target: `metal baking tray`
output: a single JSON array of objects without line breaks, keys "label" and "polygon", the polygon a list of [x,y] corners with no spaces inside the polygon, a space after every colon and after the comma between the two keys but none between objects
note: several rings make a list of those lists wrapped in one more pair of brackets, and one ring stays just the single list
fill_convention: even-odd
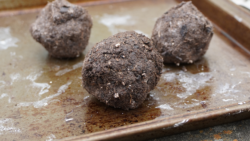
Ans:
[{"label": "metal baking tray", "polygon": [[94,44],[118,32],[133,30],[150,37],[156,19],[172,7],[176,5],[181,1],[169,0],[142,0],[117,2],[106,0],[88,3],[76,3],[87,8],[93,19],[93,26],[88,47],[78,59],[62,60],[50,58],[46,50],[39,44],[33,40],[29,32],[30,25],[34,22],[38,13],[41,8],[15,9],[11,11],[4,11],[0,12],[0,114],[0,140],[52,140],[56,139],[69,140],[143,140],[211,126],[234,121],[250,117],[250,86],[250,55],[248,49],[250,45],[250,22],[249,13],[243,9],[226,0],[207,0],[201,1],[193,0],[194,4],[215,24],[214,34],[208,51],[201,60],[191,65],[165,65],[162,74],[160,81],[154,90],[150,92],[146,100],[138,109],[126,111],[109,107],[95,99],[82,88],[81,71],[84,56]]}]

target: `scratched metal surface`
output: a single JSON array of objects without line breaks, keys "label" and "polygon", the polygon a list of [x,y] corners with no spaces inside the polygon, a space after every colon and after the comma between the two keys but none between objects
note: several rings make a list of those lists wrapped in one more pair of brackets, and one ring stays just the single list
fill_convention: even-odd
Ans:
[{"label": "scratched metal surface", "polygon": [[146,101],[138,109],[126,111],[105,106],[87,93],[82,87],[81,82],[81,69],[84,56],[95,43],[118,32],[129,30],[134,30],[150,37],[156,19],[169,9],[178,3],[173,0],[145,0],[143,1],[132,1],[128,2],[95,6],[91,6],[87,8],[93,19],[94,27],[93,25],[90,41],[88,46],[81,57],[71,60],[61,60],[50,58],[46,50],[32,39],[29,30],[30,25],[35,19],[37,13],[32,13],[21,15],[16,15],[9,17],[0,17],[0,74],[0,140],[50,140],[79,135],[95,132],[155,119],[207,108],[219,107],[237,103],[240,105],[249,99],[250,67],[249,55],[243,51],[236,45],[232,43],[223,36],[216,30],[208,51],[202,60],[191,65],[183,65],[178,67],[173,65],[165,65],[160,81],[153,91],[150,92]]}]

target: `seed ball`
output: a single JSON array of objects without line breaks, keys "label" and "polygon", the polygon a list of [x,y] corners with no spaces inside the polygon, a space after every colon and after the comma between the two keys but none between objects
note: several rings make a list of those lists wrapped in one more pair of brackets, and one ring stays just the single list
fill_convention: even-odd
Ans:
[{"label": "seed ball", "polygon": [[157,19],[153,30],[152,37],[154,44],[158,51],[163,57],[165,63],[174,63],[178,64],[183,63],[192,63],[202,58],[202,57],[206,52],[208,48],[211,39],[213,35],[213,27],[211,22],[200,12],[197,9],[191,2],[183,2],[175,7],[174,7]]},{"label": "seed ball", "polygon": [[86,10],[80,6],[74,5],[70,3],[65,0],[55,0],[54,2],[48,3],[46,7],[42,9],[38,16],[36,20],[32,25],[30,30],[31,34],[36,41],[42,44],[49,53],[50,56],[57,58],[72,58],[79,57],[84,49],[85,49],[88,43],[89,38],[92,25],[92,21],[90,16]]},{"label": "seed ball", "polygon": [[98,100],[116,108],[121,108],[127,110],[136,108],[143,103],[149,91],[153,90],[160,78],[161,72],[163,65],[163,60],[161,56],[157,51],[154,46],[152,40],[144,36],[133,31],[127,31],[112,36],[96,44],[92,49],[87,55],[83,63],[82,78],[83,76],[83,86],[90,94],[95,96]]}]

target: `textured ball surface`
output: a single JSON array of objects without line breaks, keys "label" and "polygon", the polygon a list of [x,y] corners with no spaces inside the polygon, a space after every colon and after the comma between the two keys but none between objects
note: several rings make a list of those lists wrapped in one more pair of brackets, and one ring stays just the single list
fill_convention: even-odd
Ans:
[{"label": "textured ball surface", "polygon": [[175,64],[184,63],[192,63],[200,59],[206,52],[208,48],[211,39],[213,35],[213,27],[211,22],[200,12],[197,9],[191,2],[183,2],[165,13],[157,20],[153,30],[152,37],[155,46],[160,53],[163,57],[165,63],[177,63]]},{"label": "textured ball surface", "polygon": [[141,105],[145,99],[150,90],[154,89],[160,77],[163,64],[163,60],[161,56],[157,51],[154,46],[152,40],[144,36],[133,31],[126,31],[128,32],[119,33],[108,38],[96,44],[89,53],[86,57],[83,64],[82,76],[83,80],[83,86],[89,93],[93,95],[102,102],[106,103],[107,105],[112,106],[116,108],[121,108],[126,110],[130,109],[134,109]]},{"label": "textured ball surface", "polygon": [[89,40],[92,23],[91,17],[85,9],[79,6],[71,4],[65,0],[55,0],[54,2],[48,3],[46,7],[41,11],[36,20],[31,27],[31,34],[36,41],[42,44],[49,53],[50,56],[57,58],[73,58],[78,57],[87,46]]}]

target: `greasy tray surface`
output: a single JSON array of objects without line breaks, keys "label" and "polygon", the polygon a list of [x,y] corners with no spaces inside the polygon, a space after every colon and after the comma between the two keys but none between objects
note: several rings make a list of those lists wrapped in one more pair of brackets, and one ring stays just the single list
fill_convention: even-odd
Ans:
[{"label": "greasy tray surface", "polygon": [[[154,90],[150,92],[146,101],[138,109],[134,110],[126,111],[105,106],[87,93],[82,87],[81,82],[81,68],[84,55],[76,59],[70,60],[58,60],[49,57],[45,49],[31,38],[29,31],[30,24],[34,21],[37,13],[30,13],[30,14],[11,16],[13,17],[0,17],[0,55],[2,58],[0,62],[0,128],[1,140],[49,140],[85,134],[155,119],[165,117],[216,107],[221,107],[232,104],[242,104],[249,99],[249,86],[250,69],[249,55],[240,50],[237,46],[230,42],[216,30],[208,51],[204,58],[192,65],[179,66],[169,65],[165,65],[162,76],[160,81]],[[84,52],[85,55],[95,43],[116,33],[121,31],[134,30],[150,36],[156,19],[173,6],[178,3],[173,0],[146,0],[142,1],[134,1],[123,3],[111,4],[89,7],[87,8],[93,19],[94,27],[93,25],[90,41],[88,47]]]}]

